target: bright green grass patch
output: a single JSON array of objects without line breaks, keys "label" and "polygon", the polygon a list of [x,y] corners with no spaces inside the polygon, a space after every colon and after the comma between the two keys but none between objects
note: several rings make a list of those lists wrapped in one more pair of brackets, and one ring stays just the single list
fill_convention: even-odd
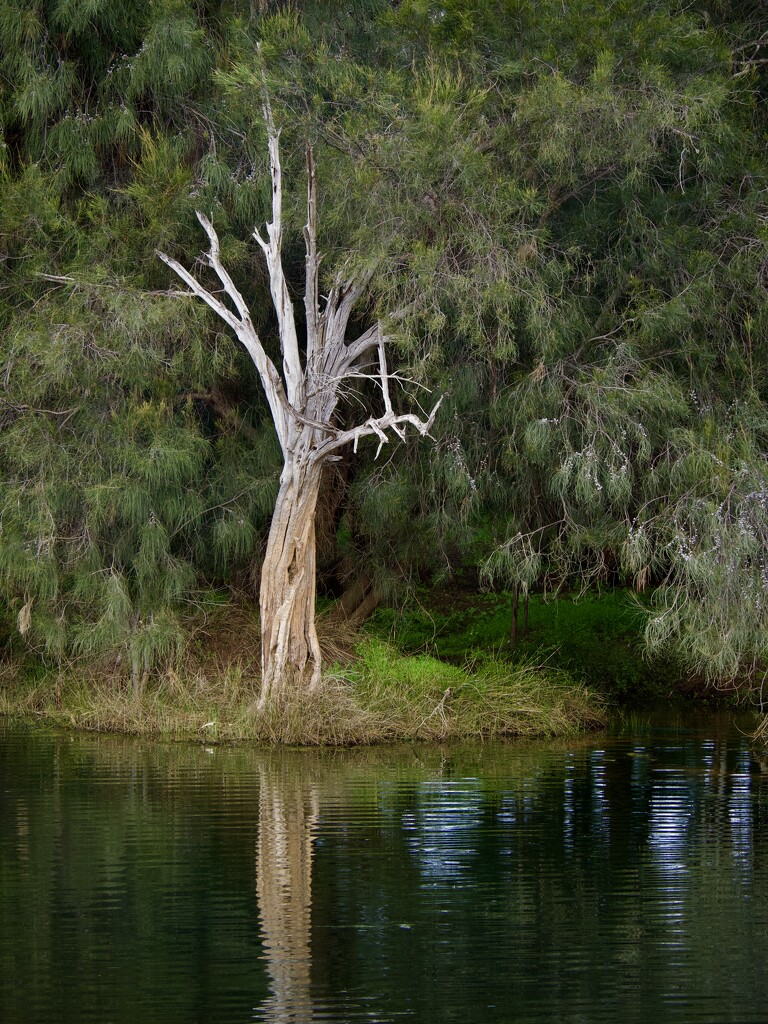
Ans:
[{"label": "bright green grass patch", "polygon": [[496,659],[486,659],[471,666],[460,668],[426,655],[403,657],[382,641],[370,640],[360,648],[361,660],[355,671],[355,691],[359,703],[402,739],[434,739],[476,737],[564,735],[586,728],[600,727],[606,720],[605,704],[593,693],[558,670],[548,672],[528,663],[509,664]]},{"label": "bright green grass patch", "polygon": [[[576,597],[566,595],[546,602],[541,595],[532,595],[529,604],[528,632],[511,645],[512,595],[508,593],[458,593],[452,596],[424,593],[420,603],[403,610],[384,609],[378,612],[368,627],[374,635],[385,637],[407,655],[422,651],[450,661],[464,660],[478,653],[483,658],[492,655],[513,665],[535,662],[546,666],[547,674],[556,669],[582,680],[605,695],[625,705],[640,704],[668,696],[685,687],[686,677],[674,663],[647,659],[643,652],[644,612],[633,595],[619,589]],[[522,599],[518,623],[522,634]]]}]

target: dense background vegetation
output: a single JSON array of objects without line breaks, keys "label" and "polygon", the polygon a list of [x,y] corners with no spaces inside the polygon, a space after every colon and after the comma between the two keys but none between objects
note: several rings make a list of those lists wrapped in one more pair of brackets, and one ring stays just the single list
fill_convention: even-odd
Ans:
[{"label": "dense background vegetation", "polygon": [[406,307],[396,347],[404,377],[445,395],[433,446],[413,442],[374,462],[375,445],[345,455],[326,480],[319,514],[321,591],[353,615],[419,584],[438,589],[456,582],[551,592],[559,586],[626,585],[647,604],[646,644],[713,680],[760,679],[768,642],[768,348],[768,175],[765,161],[768,19],[757,2],[458,0],[342,3],[178,0],[0,0],[0,639],[9,657],[33,656],[53,665],[79,659],[143,677],[188,651],[203,625],[251,599],[276,488],[280,454],[253,368],[208,312],[180,296],[154,251],[159,247],[189,261],[202,249],[194,209],[210,212],[222,237],[225,258],[270,339],[268,281],[249,232],[268,215],[269,183],[257,83],[265,67],[281,133],[294,239],[285,257],[298,290],[305,260],[301,235],[305,141],[316,148],[325,270],[356,259],[373,270],[371,300],[360,321]]}]

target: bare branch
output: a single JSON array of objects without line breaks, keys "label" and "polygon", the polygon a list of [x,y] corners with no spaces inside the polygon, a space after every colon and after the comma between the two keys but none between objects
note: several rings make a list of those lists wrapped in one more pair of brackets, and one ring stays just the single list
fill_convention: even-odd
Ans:
[{"label": "bare branch", "polygon": [[[365,331],[354,341],[342,347],[334,356],[332,364],[328,369],[329,373],[349,376],[351,370],[361,367],[359,360],[373,349],[378,347],[379,341],[379,335],[382,329],[381,323],[377,322]],[[393,323],[403,319],[413,310],[413,303],[387,315],[387,323]]]},{"label": "bare branch", "polygon": [[380,443],[376,454],[376,458],[387,441],[386,430],[391,429],[403,440],[405,436],[404,426],[412,425],[421,436],[428,436],[442,401],[441,397],[425,421],[414,414],[396,414],[390,413],[378,418],[372,418],[357,427],[341,432],[334,439],[320,445],[314,453],[315,459],[326,458],[328,454],[352,442],[355,453],[361,439],[368,436],[377,435]]},{"label": "bare branch", "polygon": [[304,299],[307,328],[306,362],[310,373],[314,372],[316,358],[322,345],[322,330],[323,326],[318,304],[320,257],[317,250],[317,215],[316,172],[312,147],[307,144],[306,151],[307,179],[307,220],[304,230],[306,253],[305,293]]},{"label": "bare branch", "polygon": [[344,339],[351,311],[358,300],[364,293],[372,277],[372,271],[367,270],[347,278],[343,277],[341,273],[337,275],[328,298],[324,315],[327,335]]},{"label": "bare branch", "polygon": [[381,332],[379,332],[378,343],[378,349],[380,373],[380,380],[385,409],[385,413],[391,413],[392,409],[391,398],[389,388],[389,381],[385,347],[385,340]]},{"label": "bare branch", "polygon": [[347,345],[344,352],[344,360],[347,366],[352,367],[362,355],[378,345],[378,339],[381,332],[381,326],[378,322],[369,328],[353,342]]},{"label": "bare branch", "polygon": [[239,318],[226,305],[206,288],[180,263],[163,252],[157,251],[158,257],[172,269],[190,289],[189,293],[202,299],[235,333],[248,352],[259,374],[270,408],[281,445],[284,451],[288,441],[286,412],[287,402],[283,384],[272,361],[266,353],[252,322],[247,304],[220,260],[220,243],[216,232],[208,218],[198,212],[197,216],[210,241],[210,248],[207,259],[239,313]]},{"label": "bare branch", "polygon": [[333,348],[326,356],[324,372],[330,377],[340,378],[345,376],[354,368],[359,365],[359,361],[364,355],[377,347],[381,328],[378,322],[369,328],[353,342],[348,345],[342,344]]},{"label": "bare branch", "polygon": [[256,228],[252,234],[265,255],[270,283],[270,290],[278,322],[283,361],[285,387],[290,404],[296,408],[302,404],[304,374],[301,362],[293,308],[282,264],[282,173],[279,150],[279,132],[275,125],[268,92],[262,74],[262,94],[263,110],[267,131],[272,187],[272,221],[267,224],[267,241]]},{"label": "bare branch", "polygon": [[240,324],[239,319],[218,299],[198,282],[190,272],[177,261],[163,252],[156,249],[156,255],[180,277],[188,286],[191,294],[203,300],[223,320],[236,332]]},{"label": "bare branch", "polygon": [[69,409],[61,410],[37,407],[26,404],[19,404],[7,399],[0,395],[0,402],[10,410],[16,413],[20,413],[27,412],[42,415],[50,415],[56,417],[64,417],[61,423],[61,427],[73,416],[80,410],[81,406],[75,406]]},{"label": "bare branch", "polygon": [[[374,338],[378,348],[379,362],[379,372],[377,378],[370,374],[346,374],[343,379],[358,376],[369,379],[376,379],[381,390],[384,403],[384,414],[379,417],[371,417],[362,424],[349,430],[336,432],[336,436],[320,444],[315,451],[315,458],[323,459],[331,452],[351,442],[356,453],[360,439],[369,436],[378,436],[379,442],[375,458],[379,455],[384,444],[388,443],[387,430],[392,430],[401,440],[405,440],[405,427],[410,424],[423,436],[427,435],[433,424],[438,410],[442,402],[442,396],[425,420],[413,413],[397,414],[393,409],[389,386],[391,379],[398,379],[389,373],[386,356],[386,339],[377,324]],[[372,347],[373,341],[366,343],[366,350]]]},{"label": "bare branch", "polygon": [[243,322],[250,322],[251,318],[249,309],[239,290],[234,283],[231,277],[221,262],[220,255],[220,244],[218,236],[210,220],[200,212],[196,210],[196,217],[208,236],[210,244],[210,249],[207,257],[209,264],[218,276],[226,293],[232,300]]},{"label": "bare branch", "polygon": [[757,51],[763,46],[768,44],[768,30],[766,30],[756,39],[754,39],[740,46],[734,48],[733,52],[738,53],[750,50]]}]

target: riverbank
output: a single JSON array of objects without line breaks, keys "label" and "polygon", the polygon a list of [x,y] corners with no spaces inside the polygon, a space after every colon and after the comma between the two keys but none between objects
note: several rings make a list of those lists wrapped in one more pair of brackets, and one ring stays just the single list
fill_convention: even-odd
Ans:
[{"label": "riverbank", "polygon": [[693,679],[671,659],[649,659],[645,653],[643,635],[646,617],[637,595],[622,588],[584,594],[565,594],[549,599],[540,594],[531,595],[526,609],[522,595],[517,602],[517,629],[513,629],[515,598],[510,592],[480,592],[458,588],[419,592],[405,609],[380,609],[367,624],[367,631],[392,643],[402,654],[429,653],[440,660],[461,664],[475,656],[492,655],[513,666],[532,662],[562,672],[596,690],[612,704],[631,710],[693,695],[719,700],[733,691],[707,689],[701,680]]},{"label": "riverbank", "polygon": [[405,609],[380,609],[361,631],[353,631],[321,613],[319,625],[326,675],[323,687],[313,695],[298,694],[261,712],[257,709],[259,634],[255,608],[229,605],[192,641],[183,660],[149,680],[136,692],[115,663],[50,671],[31,660],[0,665],[0,714],[89,730],[202,741],[302,745],[340,745],[567,735],[604,726],[612,709],[628,711],[676,699],[733,700],[733,694],[718,694],[687,678],[673,663],[649,662],[642,654],[642,610],[631,593],[611,590],[596,596],[565,595],[549,602],[533,594],[526,615],[519,601],[517,630],[512,629],[514,596],[457,589],[418,593]]},{"label": "riverbank", "polygon": [[293,695],[261,712],[256,706],[257,679],[241,664],[232,664],[217,675],[166,671],[135,695],[126,681],[96,673],[47,673],[35,678],[7,666],[0,678],[0,715],[48,722],[72,728],[201,741],[208,743],[235,742],[300,745],[343,745],[480,738],[556,736],[602,727],[607,720],[607,704],[598,695],[560,671],[546,671],[531,664],[511,666],[495,658],[459,668],[426,655],[405,656],[380,640],[371,638],[358,645],[354,661],[327,674],[322,687],[312,695]]}]

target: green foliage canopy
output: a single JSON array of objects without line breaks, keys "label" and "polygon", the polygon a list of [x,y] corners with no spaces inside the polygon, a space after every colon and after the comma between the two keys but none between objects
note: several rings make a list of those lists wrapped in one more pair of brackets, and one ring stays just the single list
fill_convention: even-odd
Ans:
[{"label": "green foliage canopy", "polygon": [[205,313],[170,293],[155,247],[186,255],[200,248],[192,211],[212,212],[224,252],[269,340],[265,277],[247,238],[269,201],[259,97],[264,73],[280,124],[295,241],[284,254],[293,282],[301,284],[304,145],[313,143],[320,181],[322,247],[328,276],[342,260],[372,271],[372,298],[359,317],[389,316],[409,389],[423,385],[446,394],[435,450],[405,447],[380,466],[364,447],[338,469],[327,503],[325,570],[374,573],[384,586],[419,576],[438,581],[460,566],[482,568],[487,579],[532,587],[618,578],[653,593],[647,639],[717,678],[734,676],[766,655],[766,267],[765,82],[760,57],[765,21],[759,5],[577,2],[376,0],[329,12],[327,4],[108,3],[97,0],[0,0],[1,331],[0,569],[6,627],[21,613],[27,639],[50,657],[119,652],[142,671],[182,647],[193,610],[227,585],[243,585],[257,556],[274,495],[277,452],[251,369]]}]

